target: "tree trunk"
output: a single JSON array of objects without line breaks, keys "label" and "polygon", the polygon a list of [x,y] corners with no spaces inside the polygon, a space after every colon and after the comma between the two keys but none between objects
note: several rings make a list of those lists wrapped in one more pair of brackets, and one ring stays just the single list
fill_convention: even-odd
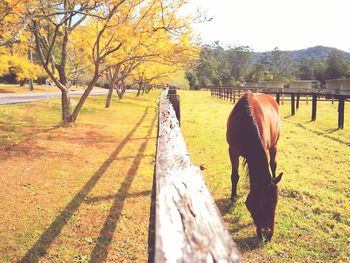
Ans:
[{"label": "tree trunk", "polygon": [[118,95],[119,99],[122,99],[125,93],[126,89],[124,85],[121,87],[119,94],[118,92]]},{"label": "tree trunk", "polygon": [[109,108],[110,107],[110,103],[112,98],[113,92],[113,86],[110,82],[109,89],[106,101],[105,108]]},{"label": "tree trunk", "polygon": [[121,99],[122,99],[125,93],[126,89],[126,87],[123,80],[121,80],[118,84],[117,82],[117,87],[115,88],[117,92],[118,98]]},{"label": "tree trunk", "polygon": [[145,90],[145,93],[148,94],[149,94],[151,87],[150,83],[149,86],[148,84]]},{"label": "tree trunk", "polygon": [[[29,48],[28,53],[28,58],[31,64],[32,62],[33,64],[33,59],[32,48]],[[34,78],[30,78],[29,82],[28,83],[29,87],[29,91],[33,91],[34,90],[33,79]],[[32,40],[32,37],[31,38]]]},{"label": "tree trunk", "polygon": [[75,122],[74,121],[72,114],[72,110],[71,103],[70,95],[68,90],[64,91],[62,91],[61,99],[62,111],[62,122],[63,126],[68,126]]},{"label": "tree trunk", "polygon": [[139,85],[138,90],[136,96],[137,97],[140,95],[143,84],[142,86],[142,82],[139,82]]},{"label": "tree trunk", "polygon": [[[80,98],[79,101],[74,110],[71,119],[72,117],[72,122],[75,122],[82,107],[85,101],[89,95],[92,89],[93,89],[99,78],[99,75],[96,73],[93,79],[89,84],[87,88],[85,90],[83,94]],[[98,69],[95,71],[98,72]]]},{"label": "tree trunk", "polygon": [[122,80],[121,88],[120,99],[122,99],[125,93],[127,88],[124,82],[124,80]]},{"label": "tree trunk", "polygon": [[29,91],[33,91],[34,89],[34,84],[33,79],[31,79],[28,81]]}]

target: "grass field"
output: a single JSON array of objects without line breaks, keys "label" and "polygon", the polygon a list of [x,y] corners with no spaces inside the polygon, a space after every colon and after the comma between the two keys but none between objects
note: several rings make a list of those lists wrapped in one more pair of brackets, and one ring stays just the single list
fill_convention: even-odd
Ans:
[{"label": "grass field", "polygon": [[[89,98],[80,115],[76,126],[64,129],[56,125],[60,122],[60,100],[1,106],[0,114],[0,158],[1,162],[0,179],[0,262],[12,262],[30,260],[44,262],[146,262],[150,196],[153,172],[156,134],[156,99],[159,95],[159,91],[153,91],[148,95],[138,98],[129,93],[122,101],[113,101],[111,109],[103,109],[104,97]],[[205,165],[206,183],[221,211],[226,225],[239,247],[245,262],[349,262],[350,254],[350,105],[346,102],[345,130],[337,130],[337,105],[326,102],[318,103],[318,121],[310,123],[311,105],[301,104],[296,116],[289,117],[290,104],[281,105],[282,125],[282,135],[279,143],[278,172],[285,172],[280,185],[280,199],[277,207],[275,235],[271,243],[263,244],[258,242],[252,220],[244,204],[248,189],[248,181],[241,169],[241,180],[238,186],[239,199],[233,208],[230,202],[230,166],[225,135],[227,117],[233,106],[228,102],[212,98],[207,91],[197,92],[181,91],[182,128],[193,163]]]},{"label": "grass field", "polygon": [[238,187],[238,201],[234,207],[229,200],[231,188],[230,177],[231,168],[228,153],[228,147],[225,137],[227,117],[234,105],[219,99],[211,98],[208,91],[204,92],[185,92],[181,93],[182,128],[191,157],[192,162],[198,165],[203,164],[208,168],[204,171],[206,183],[223,215],[227,228],[238,245],[243,257],[246,262],[350,262],[350,119],[350,104],[346,102],[345,123],[345,130],[336,130],[337,124],[337,103],[333,105],[329,102],[319,102],[317,122],[310,122],[311,116],[311,104],[307,105],[302,101],[296,116],[290,117],[290,104],[281,105],[282,132],[279,144],[278,163],[277,171],[285,173],[280,183],[279,200],[276,215],[276,228],[273,240],[267,244],[258,243],[255,233],[255,228],[249,213],[244,204],[249,187],[249,183],[244,171],[240,170],[241,177]]},{"label": "grass field", "polygon": [[126,94],[126,98],[121,101],[113,101],[110,109],[104,109],[104,97],[89,98],[80,115],[76,126],[64,129],[56,125],[60,122],[60,100],[12,105],[2,105],[0,112],[0,158],[1,162],[0,177],[0,262],[38,262],[104,262],[145,262],[148,256],[147,247],[150,199],[153,173],[156,135],[156,99],[160,94],[154,90],[151,94],[138,98],[133,94]]}]

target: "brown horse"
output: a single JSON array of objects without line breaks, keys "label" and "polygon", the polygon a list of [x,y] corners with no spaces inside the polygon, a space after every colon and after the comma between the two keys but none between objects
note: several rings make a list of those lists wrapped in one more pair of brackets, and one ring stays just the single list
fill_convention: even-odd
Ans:
[{"label": "brown horse", "polygon": [[[277,184],[281,179],[282,173],[276,177],[276,165],[277,144],[280,133],[280,124],[279,109],[275,100],[270,96],[259,93],[254,94],[248,91],[239,100],[232,111],[228,119],[227,128],[227,141],[229,145],[229,153],[232,165],[232,173],[231,177],[232,185],[232,189],[231,200],[235,201],[237,194],[237,185],[239,178],[238,172],[239,162],[239,156],[243,157],[247,166],[250,182],[250,191],[247,198],[246,203],[247,208],[251,214],[257,229],[257,235],[259,239],[263,239],[263,234],[269,242],[272,238],[274,231],[274,220],[278,194]],[[272,178],[270,172],[268,160],[270,156],[270,165],[272,173]]]}]

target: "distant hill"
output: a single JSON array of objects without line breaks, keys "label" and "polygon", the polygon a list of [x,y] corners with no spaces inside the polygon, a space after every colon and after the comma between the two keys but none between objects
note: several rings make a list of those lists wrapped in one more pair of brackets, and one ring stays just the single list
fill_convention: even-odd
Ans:
[{"label": "distant hill", "polygon": [[[333,51],[337,51],[341,53],[344,57],[347,62],[350,63],[350,54],[349,52],[345,52],[335,48],[320,46],[316,46],[314,47],[310,47],[310,48],[292,51],[281,51],[288,53],[291,58],[296,62],[301,61],[299,60],[303,57],[311,57],[320,60],[324,60],[326,59],[329,52]],[[267,52],[261,53],[263,52],[254,52],[252,58],[253,56],[253,61],[257,60],[265,53],[270,53],[272,52]]]}]

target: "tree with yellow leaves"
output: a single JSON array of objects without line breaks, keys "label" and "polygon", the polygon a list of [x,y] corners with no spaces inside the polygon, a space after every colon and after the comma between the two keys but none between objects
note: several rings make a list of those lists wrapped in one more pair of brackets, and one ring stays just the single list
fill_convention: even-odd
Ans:
[{"label": "tree with yellow leaves", "polygon": [[24,41],[22,39],[27,37],[25,33],[32,19],[36,14],[39,1],[29,0],[2,0],[0,3],[0,46],[8,46],[16,42]]},{"label": "tree with yellow leaves", "polygon": [[[152,60],[168,59],[164,53],[169,42],[171,46],[188,34],[189,25],[194,21],[191,17],[179,16],[179,10],[187,1],[183,0],[55,0],[6,0],[1,2],[0,25],[0,46],[8,45],[17,41],[22,37],[34,37],[36,56],[46,73],[61,91],[62,117],[62,125],[68,125],[75,122],[82,106],[100,77],[105,73],[118,66],[125,72],[132,71],[128,68],[133,62],[137,64]],[[83,74],[91,76],[84,93],[73,110],[71,106],[69,91],[71,84]],[[23,33],[28,31],[28,35]]]},{"label": "tree with yellow leaves", "polygon": [[11,73],[15,75],[16,76],[16,80],[20,82],[22,86],[26,80],[27,81],[30,79],[36,79],[40,76],[44,75],[42,68],[38,65],[30,62],[26,57],[22,57],[17,55],[0,55],[0,61],[3,61],[0,65],[0,76],[2,76],[7,75]]},{"label": "tree with yellow leaves", "polygon": [[[171,21],[166,19],[166,16],[178,12],[179,5],[167,6],[168,9],[164,9],[165,2],[159,2],[159,6],[153,6],[159,13],[155,12],[151,12],[151,9],[143,8],[142,21],[137,21],[122,25],[118,31],[118,40],[123,39],[123,46],[118,52],[110,56],[106,64],[108,69],[106,72],[107,79],[110,87],[106,102],[106,107],[109,107],[114,87],[120,99],[126,90],[125,81],[138,86],[138,91],[137,95],[139,95],[142,88],[158,81],[165,81],[181,67],[186,68],[189,63],[198,57],[199,51],[197,47],[191,42],[192,36],[189,19],[179,19],[174,17]],[[174,3],[174,1],[168,1],[168,3]]]},{"label": "tree with yellow leaves", "polygon": [[[39,58],[40,62],[51,79],[61,91],[62,121],[62,125],[69,125],[75,121],[81,108],[92,89],[101,75],[101,71],[100,67],[104,60],[112,53],[118,50],[121,45],[120,43],[115,46],[111,46],[116,43],[103,43],[103,36],[110,25],[110,21],[124,1],[73,1],[61,0],[63,1],[43,1],[43,5],[32,20],[30,28],[35,38],[36,51]],[[69,68],[77,65],[80,63],[69,63],[69,56],[75,50],[72,50],[72,33],[80,27],[83,21],[92,17],[96,18],[95,27],[90,37],[86,39],[86,43],[90,43],[90,46],[82,47],[76,51],[80,51],[82,56],[86,56],[85,50],[91,54],[87,67],[93,71],[92,76],[85,91],[74,110],[72,111],[70,96],[69,91],[71,84],[69,77]],[[75,76],[81,70],[75,69]]]}]

